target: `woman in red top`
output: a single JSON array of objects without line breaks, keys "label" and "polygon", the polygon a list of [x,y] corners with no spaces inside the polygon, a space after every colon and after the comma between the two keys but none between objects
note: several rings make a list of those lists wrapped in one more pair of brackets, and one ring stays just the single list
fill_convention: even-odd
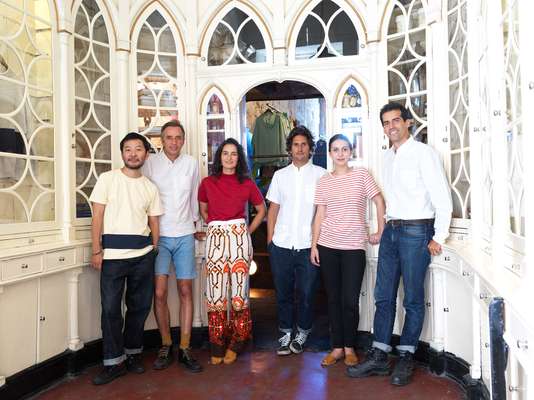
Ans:
[{"label": "woman in red top", "polygon": [[[312,229],[312,243],[310,257],[313,264],[320,266],[323,282],[327,293],[331,338],[333,350],[323,359],[321,366],[332,365],[344,356],[346,365],[355,365],[358,361],[354,349],[354,342],[359,320],[359,295],[366,264],[366,253],[367,243],[378,244],[384,227],[384,201],[379,189],[374,180],[365,168],[351,168],[348,164],[353,148],[346,136],[339,134],[331,138],[329,144],[329,153],[334,166],[333,172],[323,175],[317,184],[314,203],[317,207]],[[366,216],[367,203],[370,198],[376,206],[378,231],[372,235],[368,235]]]},{"label": "woman in red top", "polygon": [[[208,224],[206,243],[206,273],[207,277],[206,294],[208,310],[208,325],[212,364],[229,364],[235,361],[237,355],[251,335],[251,323],[249,305],[249,266],[252,259],[252,244],[250,235],[259,225],[266,214],[266,210],[262,195],[256,185],[248,176],[248,167],[242,147],[236,140],[229,138],[220,145],[215,154],[212,174],[202,180],[198,195],[201,216]],[[247,202],[253,204],[257,212],[248,228],[245,220]],[[231,309],[230,314],[230,321],[227,321],[227,300],[228,286],[230,286]]]}]

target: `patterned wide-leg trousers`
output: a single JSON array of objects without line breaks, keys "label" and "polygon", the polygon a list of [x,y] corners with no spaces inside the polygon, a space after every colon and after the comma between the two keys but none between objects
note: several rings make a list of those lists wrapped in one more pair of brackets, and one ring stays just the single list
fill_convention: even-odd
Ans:
[{"label": "patterned wide-leg trousers", "polygon": [[[208,226],[206,241],[206,275],[207,279],[206,294],[208,317],[209,338],[212,356],[223,357],[227,348],[239,353],[251,335],[251,321],[249,305],[249,266],[252,259],[252,243],[244,218],[227,221],[211,221]],[[228,299],[230,299],[231,307],[228,311]]]}]

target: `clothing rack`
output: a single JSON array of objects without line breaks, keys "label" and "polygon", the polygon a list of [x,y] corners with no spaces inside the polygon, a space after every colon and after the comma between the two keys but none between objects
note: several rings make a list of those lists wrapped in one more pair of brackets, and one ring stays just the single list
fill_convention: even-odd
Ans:
[{"label": "clothing rack", "polygon": [[266,107],[273,111],[278,112],[276,113],[281,113],[278,109],[268,103],[266,103]]}]

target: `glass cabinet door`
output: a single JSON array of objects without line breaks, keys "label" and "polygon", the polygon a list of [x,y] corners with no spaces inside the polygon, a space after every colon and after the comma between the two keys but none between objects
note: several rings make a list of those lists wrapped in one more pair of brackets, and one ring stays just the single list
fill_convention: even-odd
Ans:
[{"label": "glass cabinet door", "polygon": [[220,96],[214,93],[212,93],[207,96],[208,100],[204,108],[205,116],[204,121],[205,125],[206,139],[205,143],[206,147],[203,156],[204,173],[211,174],[213,166],[214,157],[217,150],[220,145],[225,139],[228,126],[228,115],[227,108],[223,103]]}]

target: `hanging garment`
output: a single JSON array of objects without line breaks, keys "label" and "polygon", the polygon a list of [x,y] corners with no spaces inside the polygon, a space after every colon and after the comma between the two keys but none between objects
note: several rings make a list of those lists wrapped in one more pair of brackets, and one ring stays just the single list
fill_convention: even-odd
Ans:
[{"label": "hanging garment", "polygon": [[254,151],[254,166],[269,165],[283,166],[287,164],[286,149],[286,139],[290,129],[290,124],[288,119],[284,114],[275,112],[269,110],[260,115],[256,120],[252,140],[252,144]]}]

